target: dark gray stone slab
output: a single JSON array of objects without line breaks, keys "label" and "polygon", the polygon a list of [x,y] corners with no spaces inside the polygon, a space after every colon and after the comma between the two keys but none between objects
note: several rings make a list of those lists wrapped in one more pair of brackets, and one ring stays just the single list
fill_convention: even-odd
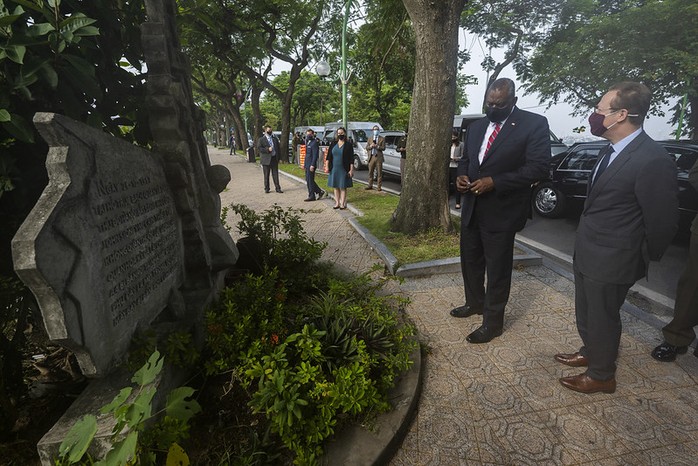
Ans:
[{"label": "dark gray stone slab", "polygon": [[60,115],[40,113],[33,119],[39,131],[50,147],[47,160],[50,183],[13,240],[13,259],[17,273],[37,297],[49,338],[74,352],[85,375],[100,376],[112,369],[124,355],[137,328],[148,325],[178,294],[176,290],[182,281],[182,241],[180,223],[172,193],[167,183],[161,158],[155,154]]}]

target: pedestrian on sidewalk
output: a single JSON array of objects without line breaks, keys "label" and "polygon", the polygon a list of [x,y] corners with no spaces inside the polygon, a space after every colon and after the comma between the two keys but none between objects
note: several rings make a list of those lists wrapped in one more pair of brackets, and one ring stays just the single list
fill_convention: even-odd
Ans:
[{"label": "pedestrian on sidewalk", "polygon": [[[685,354],[696,336],[694,329],[698,324],[698,215],[692,222],[688,262],[678,281],[673,319],[662,330],[664,341],[652,351],[651,356],[658,361],[667,362],[675,361],[677,354]],[[693,188],[698,192],[698,160],[689,171],[688,180]],[[698,357],[698,348],[694,351],[694,355]]]},{"label": "pedestrian on sidewalk", "polygon": [[651,92],[643,83],[622,82],[613,86],[603,96],[589,118],[591,133],[609,140],[611,144],[602,150],[587,184],[587,195],[576,234],[573,266],[575,285],[575,312],[577,328],[582,341],[582,347],[576,353],[560,353],[554,356],[556,361],[572,367],[588,367],[584,373],[560,378],[560,383],[568,389],[587,394],[598,392],[613,393],[616,388],[616,364],[621,334],[620,309],[631,286],[646,274],[651,260],[659,260],[676,233],[678,220],[678,192],[676,166],[663,147],[651,139],[641,127],[650,107]]},{"label": "pedestrian on sidewalk", "polygon": [[304,201],[308,202],[316,200],[316,194],[319,201],[326,193],[319,187],[315,181],[315,174],[319,161],[319,146],[318,142],[315,138],[314,130],[309,128],[306,133],[306,142],[305,140],[306,150],[304,164],[305,173],[308,192],[308,196]]},{"label": "pedestrian on sidewalk", "polygon": [[230,150],[230,154],[228,155],[236,155],[236,141],[235,136],[231,133],[229,140]]},{"label": "pedestrian on sidewalk", "polygon": [[278,139],[273,134],[271,126],[265,125],[265,134],[258,140],[257,145],[263,170],[264,184],[264,190],[266,194],[270,192],[269,176],[270,172],[275,186],[276,193],[282,193],[279,180],[278,168],[280,153],[280,144]]},{"label": "pedestrian on sidewalk", "polygon": [[[504,313],[510,294],[515,233],[522,230],[531,212],[531,185],[549,175],[549,160],[551,156],[549,126],[545,117],[517,108],[514,81],[502,77],[491,84],[486,94],[486,117],[473,122],[468,129],[465,144],[465,152],[457,167],[456,187],[463,195],[462,202],[460,255],[465,294],[465,305],[451,309],[450,316],[462,318],[477,315],[483,315],[482,325],[466,337],[469,343],[485,343],[502,334],[504,325]],[[485,273],[488,282],[485,288]]]},{"label": "pedestrian on sidewalk", "polygon": [[352,142],[346,140],[346,131],[344,127],[339,127],[336,132],[336,140],[331,143],[327,153],[329,174],[328,179],[328,186],[334,188],[335,204],[333,208],[343,210],[347,208],[347,202],[346,197],[348,188],[353,186],[353,163],[354,154]]},{"label": "pedestrian on sidewalk", "polygon": [[364,189],[368,190],[372,190],[373,183],[374,171],[376,172],[377,182],[377,191],[382,191],[382,170],[384,158],[383,153],[385,149],[385,138],[380,135],[380,128],[375,124],[372,131],[372,137],[367,141],[366,150],[369,155],[368,168],[369,166],[368,181],[368,186]]}]

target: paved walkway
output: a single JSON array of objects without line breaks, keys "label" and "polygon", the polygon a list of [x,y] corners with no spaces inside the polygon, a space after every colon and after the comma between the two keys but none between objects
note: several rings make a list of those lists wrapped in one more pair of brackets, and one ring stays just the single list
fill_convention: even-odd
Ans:
[{"label": "paved walkway", "polygon": [[[464,337],[481,324],[478,318],[452,319],[447,311],[463,302],[462,280],[459,273],[407,279],[395,290],[412,299],[408,311],[429,350],[425,361],[424,384],[418,412],[407,436],[390,465],[439,465],[492,464],[695,465],[698,457],[698,359],[690,353],[679,357],[676,363],[658,363],[648,353],[661,340],[660,331],[623,312],[623,331],[618,366],[616,394],[578,395],[560,386],[557,378],[581,372],[554,362],[554,353],[577,350],[580,344],[574,321],[573,283],[542,265],[514,270],[511,297],[507,308],[504,334],[487,345],[470,345]],[[310,209],[304,216],[306,230],[317,239],[330,243],[323,256],[360,273],[381,260],[346,221],[349,211],[334,211],[331,199],[305,204],[306,186],[281,176],[283,194],[263,192],[261,168],[225,151],[209,148],[211,163],[227,165],[233,177],[228,190],[222,194],[223,205],[241,202],[258,211],[277,203],[281,206]],[[230,218],[228,224],[235,225],[236,219]]]}]

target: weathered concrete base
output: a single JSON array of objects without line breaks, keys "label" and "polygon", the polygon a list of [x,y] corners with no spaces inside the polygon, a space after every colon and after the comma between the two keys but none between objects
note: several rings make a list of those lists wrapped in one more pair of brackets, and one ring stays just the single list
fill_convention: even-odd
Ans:
[{"label": "weathered concrete base", "polygon": [[325,446],[325,454],[321,459],[320,464],[331,466],[339,465],[346,466],[359,466],[382,465],[387,464],[400,446],[409,429],[411,423],[417,411],[422,384],[422,355],[419,348],[410,356],[414,363],[410,369],[401,376],[396,386],[390,391],[389,398],[394,409],[389,412],[379,415],[370,429],[359,425],[348,426],[336,435],[333,440]]},{"label": "weathered concrete base", "polygon": [[[55,460],[58,456],[59,448],[67,433],[80,418],[87,414],[97,415],[97,433],[87,453],[94,459],[103,458],[111,448],[112,444],[110,437],[115,423],[112,415],[99,415],[100,409],[111,402],[121,389],[134,385],[131,381],[134,371],[129,371],[122,367],[104,378],[93,380],[66,411],[56,423],[42,438],[37,445],[37,449],[42,465],[49,466],[55,464]],[[153,412],[164,406],[168,393],[173,389],[179,387],[186,381],[190,374],[186,369],[165,364],[159,376],[154,382],[157,391],[153,401]]]}]

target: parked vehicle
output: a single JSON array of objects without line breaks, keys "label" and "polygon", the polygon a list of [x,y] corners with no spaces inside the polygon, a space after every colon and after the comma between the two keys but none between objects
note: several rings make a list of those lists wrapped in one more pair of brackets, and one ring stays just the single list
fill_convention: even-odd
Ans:
[{"label": "parked vehicle", "polygon": [[383,173],[401,178],[400,167],[401,154],[396,149],[399,141],[401,137],[405,136],[405,131],[384,131],[380,134],[385,138],[385,149],[383,153],[384,157],[383,168]]},{"label": "parked vehicle", "polygon": [[[289,161],[292,156],[292,139],[293,135],[289,132],[288,145],[288,157]],[[281,140],[281,136],[282,132],[280,131],[273,131],[273,135],[279,139],[280,142]]]},{"label": "parked vehicle", "polygon": [[[609,143],[602,141],[575,144],[567,152],[556,155],[551,160],[550,179],[539,184],[534,190],[533,207],[536,212],[543,217],[554,218],[562,216],[573,203],[582,204],[586,198],[588,179],[598,157],[600,150]],[[679,208],[681,216],[680,225],[682,230],[690,223],[698,210],[698,194],[688,182],[688,173],[691,168],[698,158],[698,141],[658,141],[667,151],[677,166],[677,173],[679,188]]]},{"label": "parked vehicle", "polygon": [[[382,126],[376,122],[357,122],[351,121],[347,123],[347,135],[354,145],[354,169],[359,170],[367,168],[368,162],[368,154],[365,148],[366,144],[374,126],[378,126],[381,131],[383,130]],[[340,122],[334,122],[325,124],[323,133],[320,138],[323,145],[329,145],[335,138],[336,129],[344,125]]]}]

